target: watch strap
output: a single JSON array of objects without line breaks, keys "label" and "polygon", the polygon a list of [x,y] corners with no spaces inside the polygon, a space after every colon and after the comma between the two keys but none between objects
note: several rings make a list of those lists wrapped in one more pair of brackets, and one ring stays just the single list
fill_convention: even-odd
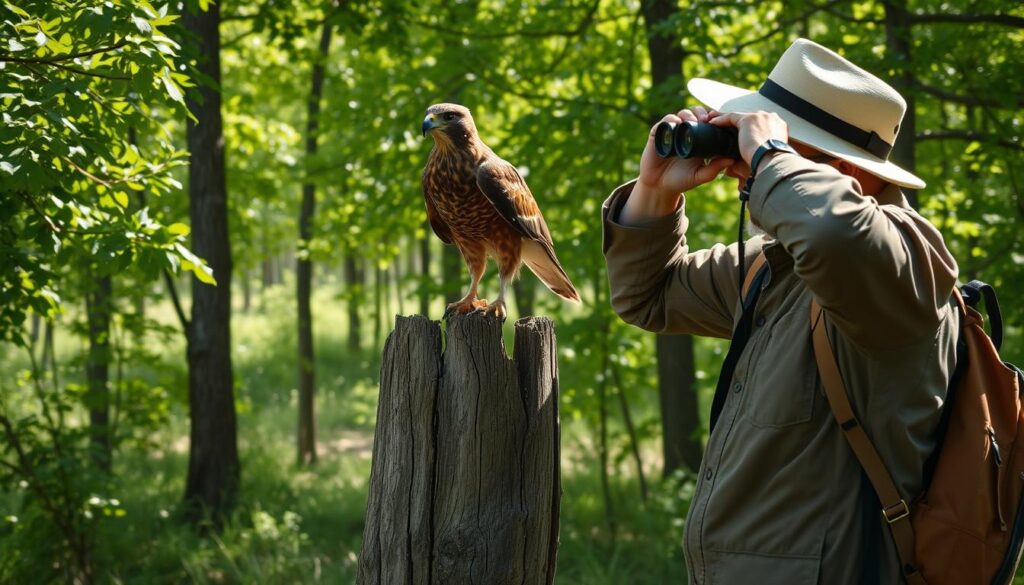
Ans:
[{"label": "watch strap", "polygon": [[751,172],[740,193],[741,200],[749,200],[749,196],[756,176],[756,170],[764,156],[771,152],[788,152],[793,154],[797,154],[794,148],[787,143],[777,139],[769,139],[758,147],[751,158]]},{"label": "watch strap", "polygon": [[756,176],[757,169],[763,157],[769,153],[778,151],[783,152],[788,152],[793,154],[797,154],[794,148],[787,143],[776,139],[769,139],[757,148],[751,159],[751,177]]}]

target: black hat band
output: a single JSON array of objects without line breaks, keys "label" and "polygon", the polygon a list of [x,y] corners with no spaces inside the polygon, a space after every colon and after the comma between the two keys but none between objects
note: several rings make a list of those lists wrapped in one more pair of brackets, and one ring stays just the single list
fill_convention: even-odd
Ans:
[{"label": "black hat band", "polygon": [[874,131],[866,131],[843,120],[805,100],[768,78],[758,91],[763,96],[817,127],[845,141],[861,148],[886,161],[892,149],[892,145],[886,142]]}]

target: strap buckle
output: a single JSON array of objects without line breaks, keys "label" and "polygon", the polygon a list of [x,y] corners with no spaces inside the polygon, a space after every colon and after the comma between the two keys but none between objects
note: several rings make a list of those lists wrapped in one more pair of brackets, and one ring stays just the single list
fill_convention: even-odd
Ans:
[{"label": "strap buckle", "polygon": [[892,524],[900,520],[907,518],[910,514],[909,507],[905,501],[901,499],[896,505],[888,508],[883,508],[882,515],[889,524]]}]

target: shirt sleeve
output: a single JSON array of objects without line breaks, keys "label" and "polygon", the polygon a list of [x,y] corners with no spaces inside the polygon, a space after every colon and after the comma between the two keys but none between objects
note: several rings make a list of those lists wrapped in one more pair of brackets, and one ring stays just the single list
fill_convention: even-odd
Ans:
[{"label": "shirt sleeve", "polygon": [[841,331],[860,347],[880,349],[901,347],[934,333],[956,280],[957,266],[937,230],[907,205],[879,204],[876,199],[861,194],[859,183],[828,165],[817,164],[798,156],[780,154],[762,164],[750,194],[751,217],[794,258],[794,269]]},{"label": "shirt sleeve", "polygon": [[[644,329],[659,333],[682,333],[726,338],[730,338],[739,294],[737,244],[725,245],[719,244],[707,249],[690,252],[686,243],[686,232],[689,222],[684,212],[685,199],[676,212],[640,225],[624,226],[617,221],[622,207],[632,192],[635,180],[616,189],[603,205],[603,249],[607,265],[612,307],[623,320]],[[763,239],[758,237],[746,242],[745,252],[748,268],[763,246]]]}]

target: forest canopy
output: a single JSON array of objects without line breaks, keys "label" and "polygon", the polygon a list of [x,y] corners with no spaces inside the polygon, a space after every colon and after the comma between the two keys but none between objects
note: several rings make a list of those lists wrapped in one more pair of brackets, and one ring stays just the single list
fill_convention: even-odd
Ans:
[{"label": "forest canopy", "polygon": [[[756,90],[784,49],[801,36],[831,48],[892,84],[908,101],[893,160],[928,182],[907,198],[941,232],[958,262],[961,282],[979,278],[994,285],[1002,300],[1005,360],[1024,364],[1024,156],[1024,6],[1006,0],[792,0],[631,0],[408,2],[404,0],[187,0],[183,2],[2,0],[0,4],[0,534],[0,582],[353,582],[365,507],[381,350],[396,314],[422,313],[435,320],[469,283],[457,252],[439,242],[427,223],[420,181],[431,143],[419,131],[427,105],[453,101],[471,108],[482,139],[526,178],[558,244],[558,256],[584,301],[580,307],[563,304],[525,271],[510,298],[510,317],[547,314],[555,319],[559,349],[564,482],[559,583],[662,583],[684,579],[680,533],[706,433],[710,399],[726,345],[718,341],[648,334],[622,323],[610,308],[601,242],[600,207],[612,189],[634,177],[649,128],[665,114],[694,104],[685,81],[700,76]],[[724,178],[687,195],[691,247],[735,240],[738,205],[735,180]],[[497,294],[493,269],[484,280],[482,297]]]}]

